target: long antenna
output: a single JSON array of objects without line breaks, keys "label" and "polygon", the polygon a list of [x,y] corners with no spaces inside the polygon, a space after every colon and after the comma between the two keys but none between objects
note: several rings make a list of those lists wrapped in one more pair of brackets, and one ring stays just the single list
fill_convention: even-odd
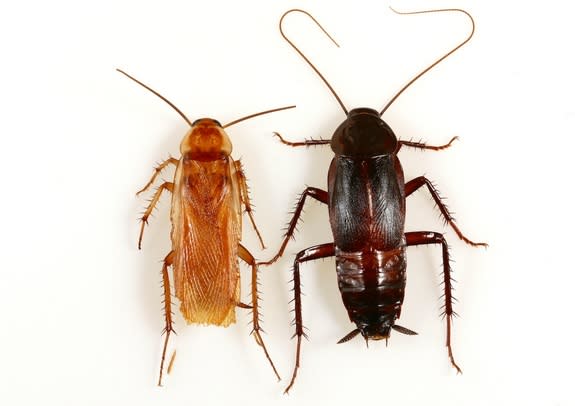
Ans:
[{"label": "long antenna", "polygon": [[182,111],[178,109],[175,105],[166,98],[151,88],[120,69],[115,69],[119,72],[123,74],[134,81],[148,90],[160,98],[173,108],[192,128],[192,122],[186,117]]},{"label": "long antenna", "polygon": [[338,48],[339,45],[314,17],[309,13],[303,10],[299,9],[292,9],[285,12],[282,16],[279,23],[279,29],[282,36],[295,50],[310,66],[319,76],[327,86],[332,93],[335,97],[347,116],[348,111],[338,95],[329,83],[325,78],[313,64],[298,48],[294,43],[287,38],[283,30],[282,24],[284,19],[289,13],[296,12],[300,12],[306,15],[314,21],[314,22],[326,35]]},{"label": "long antenna", "polygon": [[465,40],[438,59],[408,82],[385,106],[380,113],[381,117],[384,113],[402,93],[418,79],[464,45],[472,38],[475,31],[475,23],[473,18],[467,11],[460,9],[438,9],[410,12],[400,12],[390,7],[391,10],[397,14],[404,15],[410,15],[430,13],[455,11],[463,13],[470,19],[472,26],[471,32]]},{"label": "long antenna", "polygon": [[235,120],[224,125],[222,128],[226,128],[236,124],[245,120],[246,120],[262,115],[270,113],[284,110],[291,109],[297,107],[294,105],[290,106],[288,106],[264,111],[246,116]]}]

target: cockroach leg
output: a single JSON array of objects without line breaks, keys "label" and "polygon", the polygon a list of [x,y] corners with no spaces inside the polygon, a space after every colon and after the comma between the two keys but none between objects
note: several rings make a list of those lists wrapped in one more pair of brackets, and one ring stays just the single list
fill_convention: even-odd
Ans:
[{"label": "cockroach leg", "polygon": [[448,351],[448,355],[451,363],[458,373],[462,373],[461,369],[456,363],[453,354],[451,344],[451,322],[454,315],[457,315],[453,310],[452,281],[451,270],[449,255],[448,246],[442,234],[434,232],[423,231],[411,232],[405,233],[406,243],[407,246],[434,244],[441,244],[442,248],[443,264],[443,273],[444,295],[445,304],[442,315],[446,317],[446,344]]},{"label": "cockroach leg", "polygon": [[151,178],[149,182],[139,191],[135,194],[138,196],[139,195],[148,189],[154,182],[159,175],[168,165],[172,164],[178,166],[176,165],[180,162],[175,158],[171,157],[160,164],[154,168],[154,173]]},{"label": "cockroach leg", "polygon": [[327,243],[321,245],[313,246],[298,253],[294,261],[293,277],[294,289],[294,309],[295,317],[294,321],[296,329],[295,333],[293,337],[297,337],[296,360],[290,383],[283,392],[288,393],[295,381],[300,364],[301,344],[302,335],[303,336],[307,337],[304,332],[304,328],[302,319],[301,298],[301,283],[299,267],[301,263],[313,260],[335,256],[335,243]]},{"label": "cockroach leg", "polygon": [[[166,355],[169,338],[171,333],[175,331],[173,327],[172,312],[171,305],[172,307],[171,299],[170,282],[169,278],[168,267],[171,266],[174,260],[174,251],[172,251],[165,257],[162,269],[162,278],[164,298],[164,308],[165,326],[163,332],[165,335],[164,347],[162,353],[158,385],[161,386]],[[173,356],[170,362],[170,369],[171,369],[173,362]]]},{"label": "cockroach leg", "polygon": [[259,323],[259,311],[258,302],[259,300],[257,286],[258,288],[258,282],[257,278],[258,268],[255,259],[247,249],[243,245],[239,244],[238,247],[238,256],[252,268],[251,288],[252,304],[250,307],[252,310],[252,318],[253,326],[252,333],[258,345],[262,347],[266,357],[279,381],[281,378],[268,352],[260,333],[262,330]]},{"label": "cockroach leg", "polygon": [[312,187],[307,187],[300,196],[295,209],[284,236],[284,239],[277,254],[273,258],[266,262],[262,262],[259,264],[269,265],[277,261],[282,256],[289,241],[293,236],[299,219],[302,213],[303,207],[308,196],[313,198],[325,204],[328,204],[328,194],[326,191]]},{"label": "cockroach leg", "polygon": [[325,145],[330,144],[331,140],[329,139],[310,139],[299,142],[291,142],[284,139],[279,133],[275,132],[274,131],[274,135],[279,138],[279,139],[283,144],[294,147],[303,146],[312,146]]},{"label": "cockroach leg", "polygon": [[170,359],[167,369],[167,373],[170,374],[173,368],[173,367],[175,360],[176,354],[176,350],[174,350]]},{"label": "cockroach leg", "polygon": [[253,306],[246,304],[242,302],[238,302],[236,305],[237,307],[245,309],[252,309],[253,307]]},{"label": "cockroach leg", "polygon": [[143,236],[144,229],[149,217],[162,194],[163,190],[168,190],[169,192],[173,192],[174,183],[169,182],[164,182],[156,191],[146,210],[141,218],[141,228],[138,243],[138,249],[141,249],[141,244]]},{"label": "cockroach leg", "polygon": [[446,221],[453,229],[459,238],[466,243],[472,246],[477,247],[482,246],[487,248],[488,244],[481,242],[477,243],[469,239],[460,231],[447,207],[443,202],[442,199],[437,190],[430,180],[423,176],[415,178],[405,184],[405,189],[406,197],[410,195],[421,187],[426,185],[432,197],[439,209],[443,217]]},{"label": "cockroach leg", "polygon": [[453,142],[460,137],[455,136],[446,144],[438,146],[433,146],[420,142],[398,140],[398,146],[396,152],[403,146],[419,149],[425,150],[429,150],[438,151],[446,149],[450,147]]},{"label": "cockroach leg", "polygon": [[241,192],[241,200],[249,217],[251,223],[256,233],[262,247],[262,249],[266,249],[263,239],[257,227],[253,216],[253,212],[250,201],[249,196],[249,189],[247,183],[247,181],[241,162],[238,160],[234,162],[236,169],[236,173]]}]

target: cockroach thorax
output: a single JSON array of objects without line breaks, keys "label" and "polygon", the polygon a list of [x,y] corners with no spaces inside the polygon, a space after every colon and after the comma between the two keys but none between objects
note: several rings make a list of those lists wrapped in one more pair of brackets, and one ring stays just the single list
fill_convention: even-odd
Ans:
[{"label": "cockroach thorax", "polygon": [[218,159],[230,155],[232,151],[232,145],[228,136],[218,121],[208,118],[203,118],[195,121],[190,129],[182,141],[180,146],[180,150],[183,156],[190,159],[204,161],[209,161]]}]

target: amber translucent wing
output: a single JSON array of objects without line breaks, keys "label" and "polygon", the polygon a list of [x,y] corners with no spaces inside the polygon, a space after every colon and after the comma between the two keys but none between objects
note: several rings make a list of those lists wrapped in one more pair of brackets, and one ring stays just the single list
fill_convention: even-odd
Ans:
[{"label": "amber translucent wing", "polygon": [[239,300],[238,244],[241,237],[240,193],[236,178],[234,161],[230,158],[213,161],[203,161],[184,160],[180,161],[175,176],[171,215],[172,225],[171,239],[175,256],[173,266],[176,297],[180,300],[180,310],[187,322],[225,326],[235,322],[235,307]]}]

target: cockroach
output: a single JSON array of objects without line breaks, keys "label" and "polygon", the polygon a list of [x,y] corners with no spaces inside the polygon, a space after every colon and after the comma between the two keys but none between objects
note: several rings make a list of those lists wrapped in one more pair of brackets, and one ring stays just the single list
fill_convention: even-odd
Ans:
[{"label": "cockroach", "polygon": [[[258,266],[252,254],[241,243],[242,205],[246,211],[262,247],[265,248],[263,240],[254,220],[249,198],[246,178],[240,161],[231,158],[232,144],[224,129],[250,118],[296,107],[292,106],[283,107],[252,114],[222,125],[216,119],[202,118],[192,122],[171,102],[153,89],[121,70],[117,70],[156,95],[173,108],[190,126],[180,145],[181,159],[170,158],[157,166],[150,180],[137,194],[141,194],[149,189],[163,170],[170,165],[177,166],[173,182],[164,182],[158,187],[142,217],[138,248],[141,249],[143,233],[149,217],[164,191],[172,192],[171,213],[172,228],[171,232],[172,248],[163,261],[162,273],[165,326],[163,332],[165,339],[162,353],[158,385],[161,385],[169,337],[175,331],[172,316],[171,286],[168,268],[172,266],[175,294],[180,303],[180,311],[187,324],[208,324],[226,327],[236,321],[235,307],[251,308],[252,314],[252,333],[257,344],[261,346],[276,376],[281,379],[262,339],[259,318],[257,283]],[[251,305],[240,303],[240,279],[238,258],[251,266]]]},{"label": "cockroach", "polygon": [[432,182],[422,175],[405,183],[402,167],[397,155],[402,146],[436,151],[448,148],[457,137],[442,146],[433,146],[420,142],[398,140],[392,129],[381,117],[397,98],[419,78],[469,41],[474,34],[475,24],[471,14],[459,9],[443,9],[396,13],[406,15],[445,12],[459,12],[467,16],[471,22],[471,32],[468,37],[413,78],[390,100],[380,112],[370,108],[356,108],[349,111],[323,75],[284,33],[282,24],[288,14],[298,12],[307,15],[335,44],[339,46],[313,16],[304,10],[293,9],[284,13],[279,22],[280,34],[321,78],[337,100],[347,117],[335,131],[331,139],[310,139],[300,142],[286,141],[280,134],[275,133],[282,143],[293,147],[304,146],[330,145],[335,155],[329,167],[327,191],[308,186],[300,196],[279,250],[273,258],[261,264],[270,265],[282,256],[289,240],[293,235],[307,197],[312,198],[327,205],[334,242],[314,246],[301,251],[295,256],[293,272],[296,350],[296,358],[291,380],[285,391],[289,391],[294,383],[300,363],[301,343],[304,332],[301,303],[300,265],[307,261],[335,256],[339,289],[350,320],[357,325],[355,329],[341,339],[338,343],[346,342],[360,334],[367,340],[388,340],[391,330],[410,335],[418,333],[394,323],[400,316],[406,284],[406,247],[419,245],[438,244],[442,247],[443,264],[444,302],[443,315],[446,320],[446,343],[450,363],[460,374],[461,370],[454,360],[451,344],[451,323],[454,316],[450,260],[448,246],[442,233],[428,231],[404,232],[406,198],[421,187],[427,188],[445,220],[453,229],[461,240],[474,247],[488,245],[471,241],[461,232]]}]

